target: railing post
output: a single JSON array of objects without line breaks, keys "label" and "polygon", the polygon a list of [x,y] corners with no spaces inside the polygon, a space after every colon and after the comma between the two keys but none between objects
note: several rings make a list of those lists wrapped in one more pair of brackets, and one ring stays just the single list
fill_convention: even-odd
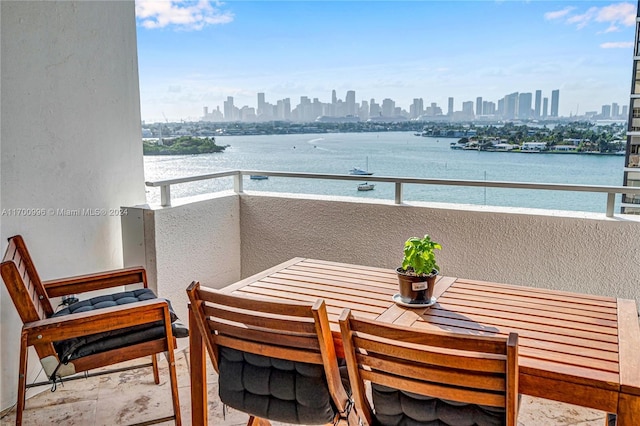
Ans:
[{"label": "railing post", "polygon": [[609,217],[613,217],[614,213],[615,197],[616,193],[607,193],[607,199],[606,216]]},{"label": "railing post", "polygon": [[402,182],[396,182],[395,185],[395,204],[402,204],[402,200],[403,196],[402,191]]},{"label": "railing post", "polygon": [[243,191],[243,177],[242,173],[239,173],[234,176],[234,191],[237,193],[242,193]]},{"label": "railing post", "polygon": [[161,206],[166,207],[171,206],[170,185],[161,185],[160,189],[161,197]]}]

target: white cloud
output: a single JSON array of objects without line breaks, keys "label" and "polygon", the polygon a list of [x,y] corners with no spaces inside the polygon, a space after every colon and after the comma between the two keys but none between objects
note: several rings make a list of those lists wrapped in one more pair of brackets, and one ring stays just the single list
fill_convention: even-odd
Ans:
[{"label": "white cloud", "polygon": [[596,19],[597,22],[605,22],[615,24],[620,24],[628,27],[635,25],[636,11],[636,7],[630,3],[619,3],[604,7],[599,10]]},{"label": "white cloud", "polygon": [[600,47],[605,49],[618,48],[632,48],[633,46],[633,42],[607,42],[600,44]]},{"label": "white cloud", "polygon": [[182,30],[200,30],[207,25],[225,24],[233,21],[234,15],[230,12],[220,9],[225,3],[215,2],[215,6],[208,0],[189,1],[183,0],[136,0],[136,14],[139,25],[149,29],[158,28],[162,28],[170,26]]},{"label": "white cloud", "polygon": [[626,2],[624,3],[615,3],[608,6],[600,7],[592,7],[582,14],[572,14],[576,7],[567,7],[557,11],[548,12],[543,16],[547,20],[565,19],[565,23],[576,26],[579,30],[592,23],[604,23],[610,25],[603,33],[618,31],[621,26],[629,27],[635,25],[636,11],[636,5]]},{"label": "white cloud", "polygon": [[545,20],[553,20],[563,18],[573,10],[576,8],[574,7],[569,6],[557,11],[549,12],[545,13],[544,16]]}]

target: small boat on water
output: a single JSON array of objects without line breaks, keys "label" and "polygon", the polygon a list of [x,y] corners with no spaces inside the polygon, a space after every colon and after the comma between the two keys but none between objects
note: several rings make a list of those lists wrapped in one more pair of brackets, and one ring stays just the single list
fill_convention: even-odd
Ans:
[{"label": "small boat on water", "polygon": [[373,175],[373,172],[369,172],[368,169],[368,156],[366,159],[366,169],[362,169],[357,167],[352,168],[349,172],[350,175]]},{"label": "small boat on water", "polygon": [[356,167],[355,167],[349,171],[349,174],[354,175],[373,175],[373,172],[369,172],[366,170],[361,169]]},{"label": "small boat on water", "polygon": [[253,180],[264,180],[268,179],[268,176],[262,175],[250,175],[250,179]]},{"label": "small boat on water", "polygon": [[374,189],[375,188],[375,184],[369,184],[368,182],[366,183],[362,183],[358,185],[357,190],[360,191],[369,191]]}]

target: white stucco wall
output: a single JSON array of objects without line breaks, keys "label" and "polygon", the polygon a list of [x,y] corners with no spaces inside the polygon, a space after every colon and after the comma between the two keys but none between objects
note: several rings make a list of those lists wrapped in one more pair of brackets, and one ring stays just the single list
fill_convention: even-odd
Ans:
[{"label": "white stucco wall", "polygon": [[[0,5],[1,29],[1,131],[0,204],[3,209],[45,209],[46,217],[7,213],[2,216],[0,249],[4,252],[7,237],[19,233],[24,235],[42,279],[99,271],[123,266],[120,217],[108,213],[122,206],[145,203],[141,135],[134,1],[1,1]],[[1,328],[0,345],[0,408],[14,404],[17,379],[17,363],[20,320],[2,285],[0,307]],[[57,209],[106,209],[106,215],[70,217],[60,214]],[[37,357],[32,356],[30,366],[39,370]]]},{"label": "white stucco wall", "polygon": [[[150,287],[157,291],[157,295],[170,300],[174,309],[184,324],[188,324],[186,287],[193,281],[198,281],[207,287],[220,288],[239,280],[241,276],[241,254],[239,196],[230,192],[185,199],[173,203],[172,207],[145,207],[138,209],[142,222],[136,220],[138,228],[144,235],[144,242],[125,237],[125,264],[139,264],[138,259],[144,258]],[[188,339],[180,339],[178,342],[181,348],[188,344]]]},{"label": "white stucco wall", "polygon": [[603,214],[556,212],[539,210],[425,204],[395,205],[391,202],[336,198],[246,193],[240,196],[242,255],[242,276],[246,277],[296,256],[391,268],[399,267],[404,240],[428,233],[444,247],[437,257],[442,273],[447,275],[634,299],[640,303],[640,288],[635,284],[640,272],[640,224],[637,217],[606,218]]}]

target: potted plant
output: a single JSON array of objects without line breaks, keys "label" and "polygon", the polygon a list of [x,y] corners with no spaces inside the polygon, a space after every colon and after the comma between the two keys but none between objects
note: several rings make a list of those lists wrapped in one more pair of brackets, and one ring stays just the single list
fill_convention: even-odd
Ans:
[{"label": "potted plant", "polygon": [[402,266],[396,269],[399,281],[400,297],[403,303],[428,304],[432,303],[433,292],[437,275],[440,269],[436,262],[435,250],[439,250],[442,248],[440,244],[432,240],[428,234],[422,238],[414,237],[407,239],[404,245],[404,256],[402,262]]}]

